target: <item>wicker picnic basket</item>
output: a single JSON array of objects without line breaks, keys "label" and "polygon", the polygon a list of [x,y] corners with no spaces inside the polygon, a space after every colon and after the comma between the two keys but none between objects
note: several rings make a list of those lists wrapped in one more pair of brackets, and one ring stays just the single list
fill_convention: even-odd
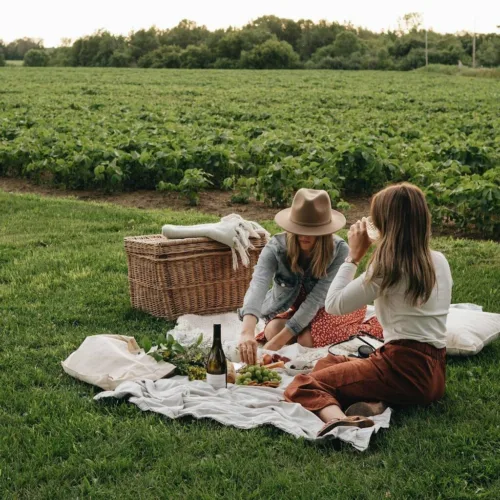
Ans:
[{"label": "wicker picnic basket", "polygon": [[238,270],[233,270],[232,252],[228,246],[207,238],[168,239],[161,235],[151,235],[125,238],[125,248],[127,256],[129,285],[131,301],[133,307],[150,313],[155,316],[173,320],[184,314],[212,314],[236,310],[241,305],[252,276],[253,269],[266,242],[264,234],[259,238],[253,238],[252,243],[256,249],[249,251],[250,265],[246,267],[239,261]]}]

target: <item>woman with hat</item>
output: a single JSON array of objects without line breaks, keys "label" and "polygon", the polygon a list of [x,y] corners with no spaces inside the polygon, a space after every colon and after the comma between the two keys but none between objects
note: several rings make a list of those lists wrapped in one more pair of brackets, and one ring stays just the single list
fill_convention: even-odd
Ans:
[{"label": "woman with hat", "polygon": [[[326,313],[324,307],[327,292],[338,270],[349,254],[349,248],[345,241],[334,233],[345,225],[346,219],[342,214],[332,209],[330,197],[325,190],[301,189],[296,193],[291,207],[278,213],[275,218],[276,223],[286,231],[273,237],[262,251],[255,269],[239,315],[243,325],[239,348],[242,361],[251,364],[256,364],[258,340],[266,340],[265,349],[277,350],[289,343],[296,341],[307,347],[320,347],[346,338],[358,332],[360,324],[364,321],[366,306],[347,315],[333,316]],[[265,318],[266,324],[264,331],[255,338],[255,328],[259,318]]]}]

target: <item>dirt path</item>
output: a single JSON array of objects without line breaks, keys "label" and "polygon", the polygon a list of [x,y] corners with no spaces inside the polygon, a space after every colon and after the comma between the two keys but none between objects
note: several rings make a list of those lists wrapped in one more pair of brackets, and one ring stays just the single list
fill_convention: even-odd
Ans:
[{"label": "dirt path", "polygon": [[[83,191],[63,190],[50,186],[33,184],[23,179],[0,177],[0,189],[12,193],[33,193],[45,196],[64,197],[71,196],[81,200],[88,200],[112,203],[124,206],[142,209],[162,209],[169,208],[175,210],[187,210],[191,208],[183,197],[176,193],[162,193],[155,191],[142,190],[130,192],[111,194],[98,191]],[[204,213],[216,215],[220,217],[233,213],[239,213],[246,219],[259,221],[273,219],[278,210],[270,208],[259,202],[252,202],[246,205],[232,204],[230,200],[232,193],[217,191],[207,191],[200,194],[200,203],[196,210]],[[369,199],[364,198],[346,200],[353,206],[346,214],[348,224],[352,224],[361,217],[369,214]]]}]

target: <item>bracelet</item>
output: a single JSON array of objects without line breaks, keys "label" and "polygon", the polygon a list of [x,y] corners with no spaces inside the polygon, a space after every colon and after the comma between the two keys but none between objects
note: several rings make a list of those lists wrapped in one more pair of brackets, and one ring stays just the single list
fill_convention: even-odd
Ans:
[{"label": "bracelet", "polygon": [[357,262],[350,256],[348,256],[347,258],[346,256],[345,263],[351,263],[357,266],[358,266],[358,262]]}]

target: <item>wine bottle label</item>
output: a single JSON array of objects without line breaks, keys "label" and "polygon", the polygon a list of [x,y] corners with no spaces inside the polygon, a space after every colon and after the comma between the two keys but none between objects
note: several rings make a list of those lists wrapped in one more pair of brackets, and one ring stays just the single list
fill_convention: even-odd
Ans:
[{"label": "wine bottle label", "polygon": [[217,375],[207,373],[206,379],[207,383],[211,385],[214,389],[226,388],[227,387],[226,376],[225,374]]}]

